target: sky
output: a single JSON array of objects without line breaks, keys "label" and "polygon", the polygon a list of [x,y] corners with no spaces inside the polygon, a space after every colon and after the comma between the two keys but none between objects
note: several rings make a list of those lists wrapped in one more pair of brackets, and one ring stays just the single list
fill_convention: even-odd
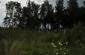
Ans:
[{"label": "sky", "polygon": [[[2,24],[3,20],[6,15],[6,11],[5,4],[9,1],[16,1],[20,3],[21,3],[22,8],[23,7],[26,6],[26,1],[28,0],[0,0],[0,27]],[[30,1],[35,1],[35,3],[42,4],[44,0],[32,0]],[[79,6],[82,6],[83,1],[85,1],[85,0],[78,0]],[[54,5],[55,5],[56,0],[49,0],[50,3]],[[65,0],[64,3],[65,6],[67,2],[67,0]]]}]

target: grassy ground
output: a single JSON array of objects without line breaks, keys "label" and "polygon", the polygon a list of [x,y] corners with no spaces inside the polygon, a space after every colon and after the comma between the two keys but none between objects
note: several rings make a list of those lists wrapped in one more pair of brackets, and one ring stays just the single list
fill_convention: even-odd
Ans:
[{"label": "grassy ground", "polygon": [[83,55],[85,54],[84,50],[85,52],[85,43],[84,45],[85,41],[85,27],[81,26],[75,26],[74,28],[70,29],[66,29],[54,32],[53,31],[49,32],[42,32],[34,31],[30,31],[26,29],[23,30],[19,29],[2,28],[0,28],[0,55]]}]

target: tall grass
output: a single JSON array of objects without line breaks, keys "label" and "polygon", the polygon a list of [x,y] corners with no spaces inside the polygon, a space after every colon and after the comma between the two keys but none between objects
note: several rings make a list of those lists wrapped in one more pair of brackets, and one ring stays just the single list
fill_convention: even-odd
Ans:
[{"label": "tall grass", "polygon": [[42,32],[34,31],[30,31],[26,29],[20,30],[22,29],[16,29],[4,28],[0,28],[0,55],[84,55],[85,53],[84,54],[85,48],[85,26],[79,25],[75,26],[73,27],[75,28],[69,29],[63,29],[59,31],[55,32]]}]

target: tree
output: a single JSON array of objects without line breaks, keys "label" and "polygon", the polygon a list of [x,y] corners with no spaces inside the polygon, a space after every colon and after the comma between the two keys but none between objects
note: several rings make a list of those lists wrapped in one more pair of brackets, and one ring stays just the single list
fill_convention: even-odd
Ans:
[{"label": "tree", "polygon": [[31,4],[31,16],[32,14],[31,21],[31,28],[34,29],[38,29],[39,27],[40,21],[39,23],[39,18],[38,14],[39,16],[39,11],[40,5],[37,4],[33,2],[31,2],[30,6]]},{"label": "tree", "polygon": [[31,1],[29,1],[31,0],[27,1],[27,7],[23,7],[23,13],[22,11],[23,16],[22,19],[23,17],[22,22],[22,27],[30,29],[31,27],[31,22],[32,14],[31,5]]},{"label": "tree", "polygon": [[31,26],[31,21],[32,15],[31,11],[32,13],[31,8],[31,1],[29,0],[27,3],[27,12],[26,10],[27,17],[25,18],[26,20],[25,24],[26,22],[26,28],[27,26],[30,30]]},{"label": "tree", "polygon": [[79,8],[78,11],[77,16],[78,14],[78,20],[77,21],[81,24],[85,24],[85,6],[84,8],[83,6]]},{"label": "tree", "polygon": [[57,0],[56,2],[55,11],[55,19],[57,28],[59,28],[61,24],[61,21],[63,17],[62,18],[64,8],[63,3],[65,1],[61,0]]},{"label": "tree", "polygon": [[23,7],[23,13],[22,26],[29,29],[33,30],[34,29],[38,29],[39,27],[39,18],[38,13],[39,15],[39,8],[41,6],[37,4],[33,1],[28,0],[30,1],[27,2],[27,7]]},{"label": "tree", "polygon": [[85,1],[83,1],[84,5],[85,7]]},{"label": "tree", "polygon": [[72,11],[76,11],[78,9],[78,5],[77,0],[69,0],[68,3],[68,9]]},{"label": "tree", "polygon": [[68,8],[67,9],[69,10],[69,14],[72,19],[73,19],[74,23],[75,23],[79,22],[77,21],[78,19],[77,15],[79,6],[78,5],[77,0],[69,0],[68,3]]},{"label": "tree", "polygon": [[11,1],[7,3],[6,6],[6,17],[4,19],[4,25],[7,27],[17,27],[19,23],[19,19],[21,16],[21,7],[20,3]]},{"label": "tree", "polygon": [[26,28],[27,21],[28,15],[28,8],[27,7],[23,7],[22,12],[22,17],[18,20],[20,21],[18,27],[22,28]]},{"label": "tree", "polygon": [[79,9],[78,5],[77,0],[70,0],[68,1],[68,5],[67,9],[64,9],[63,13],[64,12],[62,16],[63,17],[61,21],[61,26],[62,24],[63,28],[72,28],[73,24],[78,23],[79,18],[78,15],[78,10],[79,12],[78,7]]},{"label": "tree", "polygon": [[61,24],[63,28],[72,28],[73,22],[74,24],[73,19],[69,13],[69,10],[68,9],[64,9],[61,21]]},{"label": "tree", "polygon": [[[54,15],[54,10],[51,3],[50,5],[48,0],[45,0],[43,4],[41,6],[40,15],[40,19],[41,19],[43,24],[46,30],[46,24],[50,24],[48,25],[52,26],[54,19],[53,21]],[[49,29],[48,27],[47,29]]]}]

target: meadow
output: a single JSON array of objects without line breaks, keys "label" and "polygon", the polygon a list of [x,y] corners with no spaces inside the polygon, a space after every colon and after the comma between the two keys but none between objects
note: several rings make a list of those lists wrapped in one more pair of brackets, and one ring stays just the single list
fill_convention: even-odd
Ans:
[{"label": "meadow", "polygon": [[27,29],[11,28],[0,28],[0,55],[84,55],[85,53],[85,26],[79,25],[74,26],[72,29],[62,29],[55,31],[31,31]]}]

